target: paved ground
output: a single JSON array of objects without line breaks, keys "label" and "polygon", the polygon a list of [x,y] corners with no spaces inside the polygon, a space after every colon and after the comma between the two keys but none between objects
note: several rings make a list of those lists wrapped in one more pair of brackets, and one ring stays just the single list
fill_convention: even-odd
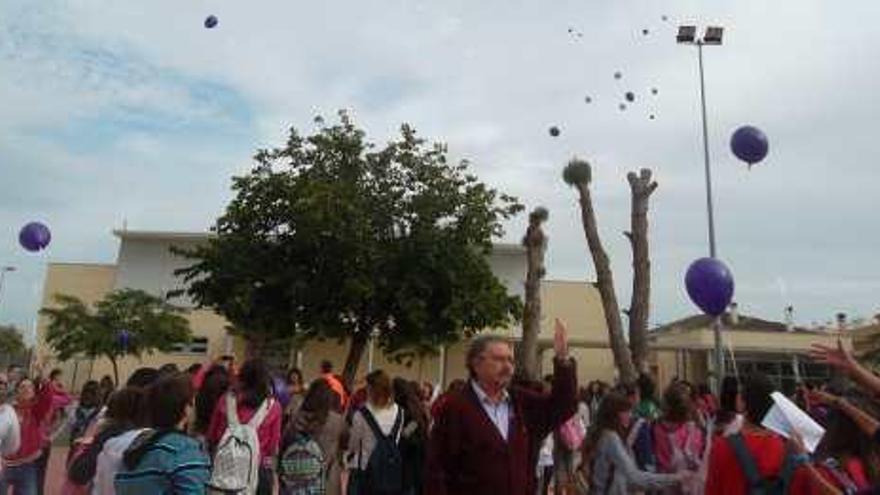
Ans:
[{"label": "paved ground", "polygon": [[47,495],[55,495],[61,493],[61,489],[65,474],[65,462],[68,450],[68,447],[54,447],[51,455],[47,475],[46,486],[44,492]]}]

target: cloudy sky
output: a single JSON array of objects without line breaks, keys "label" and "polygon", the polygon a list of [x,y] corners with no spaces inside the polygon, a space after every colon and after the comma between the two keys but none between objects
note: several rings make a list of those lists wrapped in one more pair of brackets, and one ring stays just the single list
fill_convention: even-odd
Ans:
[{"label": "cloudy sky", "polygon": [[[622,297],[628,298],[630,251],[620,232],[628,226],[629,194],[624,173],[643,167],[652,167],[660,183],[651,210],[651,249],[654,266],[654,323],[668,322],[693,311],[680,282],[689,262],[707,253],[696,51],[673,42],[678,23],[724,24],[725,46],[706,48],[707,91],[720,256],[734,269],[738,299],[744,312],[780,320],[784,306],[795,305],[798,323],[826,322],[838,311],[867,316],[880,310],[880,266],[874,257],[880,238],[876,217],[876,165],[880,32],[871,20],[880,16],[880,2],[850,1],[845,8],[820,0],[654,1],[397,0],[308,2],[207,0],[132,2],[104,0],[0,0],[0,226],[0,263],[16,266],[1,294],[0,321],[33,327],[47,261],[113,262],[119,245],[110,232],[125,221],[131,229],[206,230],[229,198],[230,176],[247,170],[255,148],[281,143],[289,124],[309,131],[312,116],[349,108],[375,141],[383,142],[406,120],[428,138],[446,141],[455,157],[471,159],[480,178],[532,206],[549,207],[549,277],[564,279],[593,278],[573,193],[561,182],[560,169],[575,153],[593,162],[596,205]],[[731,131],[747,122],[761,127],[771,139],[769,159],[750,171],[727,150]],[[54,242],[46,253],[27,256],[17,245],[17,229],[29,220],[43,220],[53,228]],[[517,242],[524,228],[524,216],[510,223],[506,240]],[[627,90],[637,98],[624,112],[617,108]],[[216,30],[201,27],[210,13],[220,18]],[[554,124],[563,132],[554,140],[546,131]]]}]

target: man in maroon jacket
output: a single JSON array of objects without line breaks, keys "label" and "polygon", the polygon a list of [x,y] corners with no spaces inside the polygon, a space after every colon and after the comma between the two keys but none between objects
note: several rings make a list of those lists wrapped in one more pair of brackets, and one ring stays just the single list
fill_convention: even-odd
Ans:
[{"label": "man in maroon jacket", "polygon": [[464,391],[451,396],[440,412],[430,436],[427,459],[425,495],[533,495],[536,491],[536,458],[540,443],[546,436],[575,414],[577,381],[574,363],[568,356],[567,332],[564,325],[557,319],[555,325],[555,342],[554,381],[549,395],[509,386],[515,370],[511,345],[502,337],[484,336],[474,340],[467,354],[467,364],[471,379]]}]

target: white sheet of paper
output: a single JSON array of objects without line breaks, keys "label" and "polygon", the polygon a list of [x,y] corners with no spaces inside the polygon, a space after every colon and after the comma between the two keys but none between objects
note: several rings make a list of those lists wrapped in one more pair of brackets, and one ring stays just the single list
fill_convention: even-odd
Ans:
[{"label": "white sheet of paper", "polygon": [[774,401],[774,404],[766,414],[761,424],[766,428],[788,439],[792,430],[792,426],[779,406]]},{"label": "white sheet of paper", "polygon": [[813,453],[824,435],[825,430],[806,413],[780,392],[775,392],[770,396],[774,399],[774,404],[763,419],[762,425],[768,429],[788,438],[793,430],[798,432],[802,438],[805,446],[809,452]]}]

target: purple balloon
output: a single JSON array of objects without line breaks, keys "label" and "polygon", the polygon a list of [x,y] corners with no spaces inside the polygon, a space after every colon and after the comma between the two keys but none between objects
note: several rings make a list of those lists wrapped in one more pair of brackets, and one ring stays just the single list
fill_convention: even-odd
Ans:
[{"label": "purple balloon", "polygon": [[289,394],[286,382],[281,378],[276,376],[277,377],[273,377],[273,382],[272,382],[274,394],[277,399],[282,407],[282,408],[286,408],[290,401],[290,394]]},{"label": "purple balloon", "polygon": [[205,20],[204,22],[204,26],[209,29],[212,29],[217,26],[218,22],[218,21],[217,17],[213,15],[209,15]]},{"label": "purple balloon", "polygon": [[734,293],[734,280],[730,271],[724,263],[714,258],[701,258],[692,263],[686,272],[685,281],[687,291],[691,299],[705,314],[715,317],[722,315],[730,304]]},{"label": "purple balloon", "polygon": [[759,129],[749,125],[738,128],[732,135],[730,144],[732,152],[741,160],[751,165],[760,162],[766,157],[769,147],[768,140],[765,134]]},{"label": "purple balloon", "polygon": [[51,233],[47,226],[39,222],[30,222],[21,229],[19,235],[19,241],[22,247],[28,251],[32,252],[36,252],[46,248],[49,244],[51,240]]}]

